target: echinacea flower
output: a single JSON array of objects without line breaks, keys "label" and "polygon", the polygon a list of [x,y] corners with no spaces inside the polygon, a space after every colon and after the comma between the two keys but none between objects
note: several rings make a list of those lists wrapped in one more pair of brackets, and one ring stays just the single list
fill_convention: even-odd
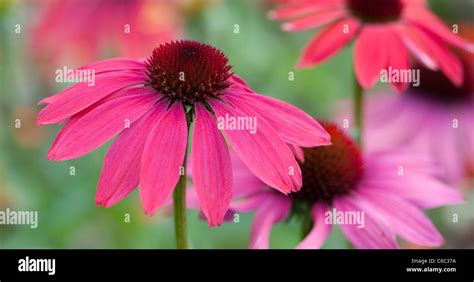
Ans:
[{"label": "echinacea flower", "polygon": [[[232,170],[227,145],[220,131],[224,133],[234,150],[246,165],[259,179],[285,194],[301,188],[301,171],[292,151],[298,146],[310,147],[330,144],[330,137],[320,124],[300,109],[278,100],[255,93],[241,79],[231,72],[227,57],[219,50],[209,45],[193,41],[178,41],[160,45],[146,61],[121,58],[101,61],[81,68],[81,70],[95,70],[95,86],[90,86],[85,82],[74,85],[56,95],[44,99],[39,103],[48,104],[39,114],[37,121],[40,125],[67,122],[48,151],[47,159],[61,161],[79,157],[92,151],[118,134],[105,158],[96,196],[97,204],[109,207],[124,198],[138,185],[142,203],[146,213],[151,215],[164,204],[177,184],[187,147],[189,127],[194,120],[191,160],[194,184],[198,193],[201,207],[211,226],[220,224],[229,206],[232,193]],[[235,126],[237,121],[253,118],[256,126],[254,131]],[[216,125],[216,121],[230,120],[229,124]]]},{"label": "echinacea flower", "polygon": [[[462,54],[465,76],[463,85],[456,87],[449,79],[438,72],[434,72],[424,68],[420,68],[420,85],[416,87],[411,87],[402,95],[397,95],[389,91],[378,92],[374,95],[367,95],[366,108],[366,113],[364,117],[366,148],[370,150],[378,150],[402,147],[430,156],[442,170],[444,179],[451,182],[456,183],[474,174],[474,56],[470,54]],[[340,115],[343,120],[349,113],[345,109],[346,113]]]},{"label": "echinacea flower", "polygon": [[[358,81],[363,88],[370,88],[376,83],[382,70],[391,68],[395,73],[410,69],[409,51],[420,62],[432,70],[440,70],[456,85],[461,85],[463,76],[462,68],[458,58],[449,51],[448,45],[472,51],[474,46],[464,41],[445,26],[428,8],[425,0],[286,0],[283,7],[270,12],[269,17],[276,20],[289,20],[282,26],[285,31],[300,31],[321,26],[328,25],[308,43],[298,61],[297,67],[304,68],[319,64],[334,55],[352,40],[355,39],[354,56],[354,70]],[[400,89],[407,87],[405,80],[391,84]]]},{"label": "echinacea flower", "polygon": [[273,225],[286,220],[291,216],[310,217],[312,221],[312,227],[304,239],[298,244],[297,248],[320,248],[330,233],[333,226],[337,223],[352,244],[358,248],[383,248],[387,249],[398,248],[396,236],[421,246],[440,246],[443,242],[442,236],[422,210],[462,202],[462,197],[457,190],[448,186],[436,178],[437,171],[427,158],[401,150],[391,151],[380,151],[367,154],[362,154],[356,145],[343,131],[333,124],[325,122],[323,126],[331,136],[332,146],[309,148],[303,148],[304,160],[301,164],[303,179],[303,185],[300,191],[285,195],[276,192],[253,176],[240,164],[234,170],[234,174],[239,176],[239,180],[234,181],[235,196],[230,209],[235,212],[256,212],[251,229],[250,248],[268,248],[270,235]]},{"label": "echinacea flower", "polygon": [[93,60],[106,52],[113,52],[122,56],[137,58],[143,57],[150,53],[156,45],[180,38],[183,27],[183,22],[178,1],[172,0],[123,0],[119,1],[113,0],[57,0],[53,1],[46,1],[41,6],[43,10],[38,21],[33,28],[30,43],[34,52],[48,60],[52,58],[63,63],[67,57],[73,55],[81,61]]}]

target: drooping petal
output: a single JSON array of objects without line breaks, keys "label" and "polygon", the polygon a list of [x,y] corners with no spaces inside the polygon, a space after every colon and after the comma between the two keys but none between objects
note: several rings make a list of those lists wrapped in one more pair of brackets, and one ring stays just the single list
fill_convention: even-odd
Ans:
[{"label": "drooping petal", "polygon": [[321,203],[316,203],[312,209],[312,217],[314,225],[312,229],[302,242],[299,243],[297,247],[299,249],[319,249],[324,243],[326,239],[330,233],[333,225],[325,223],[325,214],[328,210],[327,204]]},{"label": "drooping petal", "polygon": [[299,59],[297,66],[299,68],[305,68],[319,63],[334,55],[352,39],[360,27],[360,23],[357,19],[349,18],[334,23],[332,24],[317,35],[311,40],[305,48],[302,55]]},{"label": "drooping petal", "polygon": [[429,47],[424,41],[422,37],[418,36],[416,32],[404,26],[403,27],[397,28],[397,30],[403,43],[410,51],[414,55],[416,59],[429,69],[435,71],[439,69],[438,61],[433,53]]},{"label": "drooping petal", "polygon": [[171,106],[152,130],[149,135],[146,142],[141,162],[140,185],[140,197],[146,214],[153,215],[165,202],[169,198],[179,179],[180,175],[180,170],[185,156],[188,138],[188,131],[185,113],[181,103],[176,102]]},{"label": "drooping petal", "polygon": [[80,83],[75,85],[52,97],[53,101],[49,100],[50,103],[38,114],[37,121],[38,124],[51,124],[59,122],[77,113],[103,98],[114,93],[115,92],[131,86],[144,83],[145,79],[143,75],[138,75],[134,76],[130,75],[125,76],[115,75],[96,78],[95,85],[93,86],[88,86],[87,82]]},{"label": "drooping petal", "polygon": [[361,204],[368,212],[382,221],[395,232],[405,239],[413,243],[426,246],[439,246],[443,244],[443,238],[433,225],[428,217],[418,208],[407,201],[393,195],[388,195],[381,191],[365,189],[360,189],[357,192],[358,199]]},{"label": "drooping petal", "polygon": [[126,70],[136,71],[145,70],[145,66],[144,62],[137,60],[126,58],[114,58],[112,59],[108,59],[100,61],[84,66],[78,68],[78,70],[94,70],[95,74],[100,74],[108,72],[117,71],[128,71]]},{"label": "drooping petal", "polygon": [[303,162],[304,162],[304,153],[301,147],[290,144],[288,144],[289,148],[291,149],[295,156],[298,161]]},{"label": "drooping petal", "polygon": [[261,191],[247,196],[241,199],[234,200],[231,204],[231,209],[237,212],[252,212],[256,210],[261,208],[265,203],[269,197],[273,197],[272,193],[276,193],[273,191],[265,191]]},{"label": "drooping petal", "polygon": [[309,115],[300,109],[294,106],[274,98],[254,93],[245,93],[233,92],[226,95],[226,99],[237,105],[241,108],[250,109],[257,113],[261,116],[274,128],[284,141],[291,144],[304,147],[313,147],[330,144],[330,136],[320,124]]},{"label": "drooping petal", "polygon": [[104,163],[98,184],[96,196],[96,204],[106,207],[110,207],[128,195],[139,183],[142,156],[147,138],[152,128],[160,119],[166,111],[166,106],[164,102],[161,102],[156,105],[128,128],[123,131],[113,143],[104,159]]},{"label": "drooping petal", "polygon": [[142,116],[147,111],[153,106],[157,99],[153,92],[147,94],[130,96],[116,99],[101,105],[85,115],[71,126],[71,128],[64,133],[56,146],[54,151],[50,152],[52,158],[58,161],[76,158],[88,153],[106,142]]},{"label": "drooping petal", "polygon": [[285,23],[282,27],[283,30],[292,32],[297,31],[301,31],[320,26],[330,23],[343,17],[347,16],[347,12],[341,9],[342,10],[331,10],[313,14],[306,16],[302,18]]},{"label": "drooping petal", "polygon": [[[398,33],[394,28],[390,28],[390,30],[387,30],[386,37],[388,49],[387,48],[388,56],[388,67],[390,67],[394,70],[398,70],[399,73],[410,69],[410,65],[409,56],[407,49],[402,42]],[[405,90],[408,86],[408,81],[402,81],[398,82],[392,82],[392,84],[396,89],[400,91]]]},{"label": "drooping petal", "polygon": [[[238,130],[235,128],[223,128],[224,131],[234,150],[250,170],[265,183],[285,194],[298,190],[301,186],[295,185],[291,182],[293,177],[299,178],[299,182],[301,182],[301,171],[291,151],[284,141],[282,140],[271,126],[267,124],[265,120],[261,119],[257,121],[258,127],[254,135],[248,130]],[[210,102],[211,106],[219,120],[223,121],[230,117],[234,119],[241,117],[256,117],[233,108],[219,101],[215,100]]]},{"label": "drooping petal", "polygon": [[312,0],[310,1],[301,1],[292,5],[287,6],[283,7],[273,10],[268,13],[268,17],[273,20],[282,20],[296,17],[300,16],[304,16],[313,13],[333,9],[342,8],[345,0]]},{"label": "drooping petal", "polygon": [[474,44],[465,41],[460,37],[455,35],[450,29],[446,27],[440,19],[431,12],[425,8],[417,6],[419,7],[406,9],[404,13],[404,17],[409,21],[434,35],[452,45],[469,51],[474,53]]},{"label": "drooping petal", "polygon": [[396,242],[394,233],[384,223],[377,220],[376,219],[373,214],[363,208],[358,201],[349,196],[335,199],[334,206],[336,211],[346,212],[359,212],[364,215],[363,223],[363,227],[359,228],[357,224],[341,224],[340,226],[343,232],[354,245],[356,247],[362,249],[397,249],[398,247]]},{"label": "drooping petal", "polygon": [[227,145],[221,134],[213,117],[202,104],[195,104],[196,116],[193,135],[192,146],[192,154],[193,182],[199,197],[201,209],[208,220],[210,226],[221,225],[223,219],[229,207],[232,196],[232,168]]},{"label": "drooping petal", "polygon": [[366,89],[371,88],[377,81],[381,73],[381,70],[386,68],[388,61],[388,51],[386,47],[388,30],[385,26],[369,25],[365,25],[361,30],[360,34],[356,40],[354,52],[354,68],[357,79],[363,88]]},{"label": "drooping petal", "polygon": [[288,215],[290,211],[291,205],[291,201],[287,198],[280,195],[272,195],[263,203],[261,207],[257,212],[252,224],[251,228],[250,243],[250,248],[255,249],[265,249],[269,248],[269,242],[271,230],[273,225],[285,219]]}]

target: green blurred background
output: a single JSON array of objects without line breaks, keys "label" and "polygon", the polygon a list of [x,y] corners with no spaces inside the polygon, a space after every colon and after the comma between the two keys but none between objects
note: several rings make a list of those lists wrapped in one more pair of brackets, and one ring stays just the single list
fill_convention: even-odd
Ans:
[{"label": "green blurred background", "polygon": [[[174,248],[174,232],[172,218],[159,213],[152,217],[145,216],[136,191],[123,201],[109,209],[95,206],[94,198],[96,186],[105,153],[110,143],[79,159],[59,163],[47,161],[45,156],[48,148],[61,126],[37,127],[34,122],[38,110],[37,101],[64,89],[66,85],[54,84],[54,75],[41,74],[42,68],[26,46],[30,26],[38,17],[38,1],[12,1],[0,0],[1,33],[0,52],[1,113],[0,118],[0,209],[39,211],[39,225],[37,229],[31,229],[27,226],[0,225],[0,248]],[[267,20],[266,15],[273,1],[231,0],[216,1],[184,1],[191,6],[184,15],[186,24],[184,34],[190,39],[209,43],[221,49],[229,58],[235,72],[245,79],[254,90],[294,104],[316,117],[330,118],[332,105],[350,96],[352,87],[352,53],[349,47],[319,67],[304,71],[294,71],[293,67],[302,48],[315,31],[296,33],[286,33],[281,31],[279,23]],[[188,211],[190,245],[195,248],[247,248],[252,214],[241,214],[239,223],[230,222],[219,228],[209,228],[206,222],[199,219],[196,211]],[[468,204],[430,211],[430,215],[446,239],[445,247],[474,248],[473,211],[472,205]],[[463,20],[472,20],[474,1],[440,1],[430,1],[434,11],[446,21]],[[300,229],[298,221],[293,220],[274,227],[270,244],[274,248],[293,248],[299,240]],[[347,248],[347,243],[342,233],[337,227],[325,244],[323,248]],[[462,220],[457,224],[450,223],[452,213],[458,213]],[[15,24],[22,24],[22,34],[14,33]],[[467,192],[468,202],[472,203],[472,188]],[[21,120],[21,128],[14,128],[16,118]],[[294,81],[288,80],[289,71],[295,73]],[[71,166],[75,168],[75,175],[70,175]],[[237,23],[240,33],[233,33]],[[129,214],[130,222],[125,221]]]}]

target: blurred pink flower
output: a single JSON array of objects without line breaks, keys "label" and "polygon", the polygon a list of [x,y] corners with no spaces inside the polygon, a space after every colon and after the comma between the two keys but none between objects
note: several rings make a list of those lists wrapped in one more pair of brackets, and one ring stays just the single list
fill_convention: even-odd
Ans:
[{"label": "blurred pink flower", "polygon": [[[233,159],[234,173],[234,194],[231,212],[257,212],[251,228],[250,248],[268,248],[271,230],[274,225],[287,219],[291,216],[302,216],[309,212],[314,226],[304,239],[298,244],[297,248],[320,248],[328,237],[335,222],[327,221],[340,215],[333,215],[335,211],[346,215],[363,214],[362,226],[348,222],[336,222],[353,245],[358,248],[397,248],[396,235],[410,242],[425,246],[439,246],[444,243],[442,236],[422,210],[463,202],[462,197],[458,191],[437,180],[435,167],[425,157],[399,150],[372,152],[363,156],[352,140],[333,124],[323,123],[324,128],[330,133],[332,145],[314,148],[303,148],[305,161],[301,165],[304,186],[299,191],[286,196],[273,190],[253,176],[244,166]],[[400,166],[404,170],[400,174]]]},{"label": "blurred pink flower", "polygon": [[[442,177],[446,180],[456,183],[474,174],[474,56],[470,55],[465,60],[465,72],[464,84],[460,87],[456,87],[441,73],[422,68],[420,74],[421,79],[419,87],[410,87],[403,96],[389,91],[366,96],[366,112],[364,118],[365,130],[364,134],[365,146],[366,150],[376,150],[402,147],[430,156],[442,170]],[[352,116],[350,111],[342,110],[346,112],[338,118],[342,119]]]},{"label": "blurred pink flower", "polygon": [[[456,85],[461,85],[463,76],[462,68],[458,59],[449,51],[447,44],[474,52],[474,45],[466,42],[451,31],[429,10],[424,0],[285,0],[286,5],[269,13],[269,18],[277,20],[290,20],[282,26],[285,31],[300,31],[325,25],[329,26],[324,29],[308,43],[298,61],[297,67],[304,68],[318,64],[334,55],[353,39],[355,39],[354,56],[354,70],[358,81],[363,88],[370,88],[376,83],[382,70],[390,67],[394,70],[410,69],[409,50],[416,59],[432,70],[440,70]],[[392,83],[399,90],[406,87],[407,83]]]},{"label": "blurred pink flower", "polygon": [[66,58],[74,57],[76,63],[81,63],[95,59],[107,52],[129,57],[140,58],[150,53],[157,44],[180,38],[183,26],[183,21],[178,1],[172,0],[90,0],[86,1],[80,0],[59,0],[54,1],[47,1],[42,5],[44,9],[37,24],[33,28],[31,40],[31,47],[36,54],[46,60],[52,59],[63,63]]},{"label": "blurred pink flower", "polygon": [[[230,204],[232,183],[232,170],[227,146],[219,129],[223,131],[234,150],[246,165],[259,179],[285,194],[301,188],[301,171],[290,147],[294,145],[310,147],[329,144],[330,137],[320,124],[300,109],[278,100],[255,93],[238,77],[231,72],[227,57],[220,51],[212,46],[192,41],[179,41],[160,45],[146,62],[124,58],[101,61],[79,69],[96,71],[95,86],[88,86],[87,82],[78,83],[56,95],[42,99],[41,104],[48,104],[38,115],[37,122],[41,124],[66,123],[49,150],[47,159],[59,161],[76,158],[90,152],[119,134],[106,155],[96,197],[97,204],[109,207],[124,198],[138,185],[143,206],[147,214],[151,215],[165,203],[178,181],[187,145],[189,124],[194,119],[191,162],[193,170],[193,181],[198,193],[202,209],[211,226],[220,224]],[[216,120],[230,119],[255,118],[256,131],[216,125]]]}]

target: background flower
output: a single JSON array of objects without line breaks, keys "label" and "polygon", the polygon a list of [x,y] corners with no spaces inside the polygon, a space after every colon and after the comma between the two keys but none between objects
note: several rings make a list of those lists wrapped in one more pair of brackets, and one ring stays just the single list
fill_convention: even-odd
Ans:
[{"label": "background flower", "polygon": [[[410,69],[409,51],[420,62],[430,69],[442,71],[454,84],[458,85],[462,83],[463,74],[460,62],[448,49],[448,45],[474,52],[474,44],[469,44],[458,37],[431,12],[425,0],[333,0],[307,1],[291,0],[284,1],[285,5],[281,8],[270,12],[269,17],[275,20],[290,20],[283,25],[284,31],[300,31],[321,26],[328,25],[307,44],[297,64],[299,68],[311,67],[320,63],[334,55],[351,41],[355,39],[354,54],[354,70],[358,81],[363,88],[370,88],[377,82],[381,70],[390,67],[395,70]],[[395,83],[396,88],[402,89],[408,85],[401,83]]]}]

